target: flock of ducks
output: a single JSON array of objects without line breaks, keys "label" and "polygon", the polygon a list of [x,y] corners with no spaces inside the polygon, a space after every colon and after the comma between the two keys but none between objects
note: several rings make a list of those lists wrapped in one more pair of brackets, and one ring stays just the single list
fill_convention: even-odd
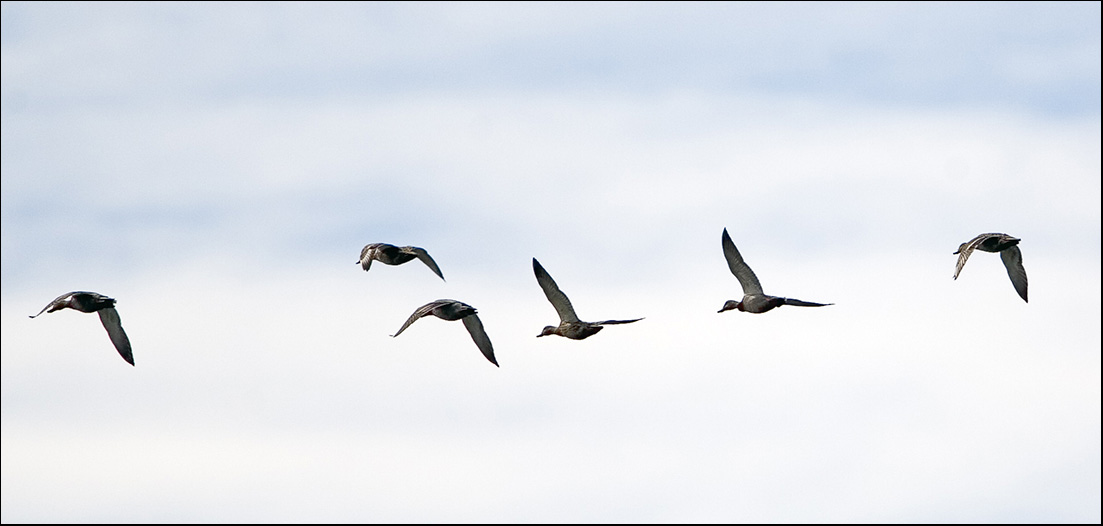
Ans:
[{"label": "flock of ducks", "polygon": [[[730,270],[740,283],[744,294],[740,301],[728,300],[718,312],[733,310],[754,313],[763,313],[784,305],[807,307],[820,307],[834,304],[816,303],[765,294],[757,277],[741,256],[725,228],[722,234],[722,249]],[[601,331],[605,325],[634,323],[644,318],[587,322],[579,319],[570,301],[539,262],[533,257],[533,270],[538,283],[560,318],[559,324],[546,326],[537,337],[556,335],[576,340],[585,339]],[[127,363],[134,365],[131,345],[115,308],[116,300],[96,292],[75,291],[60,296],[30,318],[68,308],[86,313],[97,312],[114,346]],[[961,245],[954,254],[958,255],[954,276],[955,281],[974,250],[999,253],[1016,292],[1027,302],[1027,279],[1018,245],[1021,239],[1000,233],[984,233]],[[474,307],[456,300],[440,299],[417,308],[392,337],[397,337],[418,319],[431,315],[447,321],[461,320],[477,346],[487,360],[498,367],[492,344]],[[412,246],[400,247],[384,243],[373,243],[363,247],[358,264],[367,272],[374,260],[389,265],[399,265],[418,258],[444,281],[443,273],[425,249]]]}]

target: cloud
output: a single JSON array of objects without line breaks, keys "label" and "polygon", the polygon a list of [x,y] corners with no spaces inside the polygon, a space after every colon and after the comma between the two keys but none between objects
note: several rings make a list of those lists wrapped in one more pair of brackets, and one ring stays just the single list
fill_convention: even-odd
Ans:
[{"label": "cloud", "polygon": [[[89,259],[91,266],[122,266],[154,256],[159,263],[218,257],[250,265],[328,259],[357,252],[370,236],[411,231],[413,244],[443,246],[475,265],[498,264],[477,254],[515,248],[535,256],[539,247],[580,243],[580,251],[615,252],[614,245],[628,250],[616,267],[633,267],[632,259],[654,259],[654,244],[685,238],[689,244],[715,244],[713,229],[729,226],[769,240],[777,230],[800,233],[800,240],[775,249],[875,246],[901,232],[924,236],[915,219],[938,226],[923,242],[976,235],[974,231],[1004,228],[1030,240],[1032,224],[1058,222],[1046,235],[1073,250],[1093,250],[1075,241],[1099,214],[1099,123],[1054,122],[1001,114],[886,111],[805,104],[790,108],[783,100],[694,96],[621,98],[576,95],[552,97],[466,97],[426,100],[418,97],[390,102],[336,101],[289,109],[275,103],[108,114],[101,112],[37,123],[5,158],[4,220],[28,230],[5,229],[4,273]],[[657,258],[658,265],[678,266],[678,258]]]},{"label": "cloud", "polygon": [[[32,6],[3,4],[2,365],[4,521],[152,520],[603,521],[1099,521],[1099,301],[1099,223],[1098,23],[1098,5],[832,7],[548,5],[184,7]],[[741,293],[718,247],[726,226],[769,293],[836,304],[822,309],[783,308],[762,316],[715,311]],[[532,276],[530,258],[539,257],[585,319],[646,317],[580,342],[535,336],[557,317]],[[136,368],[121,363],[96,317],[67,311],[26,319],[59,293],[83,288],[112,295],[135,350]],[[1021,237],[1032,303],[1020,302],[996,256],[978,253],[958,280],[951,280],[956,244],[993,228]],[[461,324],[428,319],[390,338],[414,308],[442,297],[474,304],[494,344],[502,369],[487,364]],[[417,264],[361,270],[353,263],[363,244],[376,241],[424,246],[442,267],[447,283]]]},{"label": "cloud", "polygon": [[1098,5],[1082,4],[996,6],[789,6],[718,5],[596,6],[529,5],[492,8],[470,4],[457,6],[272,6],[261,10],[248,6],[72,6],[35,9],[19,5],[5,6],[4,97],[8,108],[16,95],[32,105],[38,100],[54,108],[69,101],[128,106],[210,98],[249,99],[266,96],[311,97],[363,93],[379,96],[444,90],[556,92],[581,86],[618,92],[662,92],[690,87],[891,103],[902,102],[928,107],[1034,108],[1044,112],[1098,113],[1099,51]]}]

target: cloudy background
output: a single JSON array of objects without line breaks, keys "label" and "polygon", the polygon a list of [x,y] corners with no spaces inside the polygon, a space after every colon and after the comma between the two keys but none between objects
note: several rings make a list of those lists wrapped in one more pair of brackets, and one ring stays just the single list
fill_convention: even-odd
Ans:
[{"label": "cloudy background", "polygon": [[[2,33],[2,521],[44,521],[739,521],[1100,521],[1100,4],[989,4],[35,4],[3,2]],[[721,256],[720,235],[725,226],[769,293],[836,304],[822,309],[782,308],[763,315],[715,311],[742,292]],[[550,271],[585,320],[646,317],[582,341],[534,336],[558,319],[531,274],[534,256]],[[118,358],[96,316],[64,311],[28,320],[56,295],[87,289],[113,296],[134,348],[134,369]],[[1032,301],[1021,302],[995,254],[975,253],[957,281],[952,280],[957,245],[984,231],[1020,236]],[[428,318],[390,339],[414,308],[442,297],[477,306],[502,368],[484,360],[461,324]],[[353,262],[370,242],[423,246],[435,257],[447,283],[419,263],[361,271]]]}]

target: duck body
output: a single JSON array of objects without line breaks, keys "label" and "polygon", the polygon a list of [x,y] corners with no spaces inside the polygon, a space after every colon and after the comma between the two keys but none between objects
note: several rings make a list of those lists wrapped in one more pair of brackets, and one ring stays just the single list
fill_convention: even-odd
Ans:
[{"label": "duck body", "polygon": [[753,295],[745,295],[741,301],[728,300],[718,312],[718,313],[730,310],[738,310],[742,312],[757,313],[763,313],[783,305],[814,307],[832,305],[819,303],[809,302],[788,298],[773,296],[762,294],[755,294]]},{"label": "duck body", "polygon": [[75,291],[60,296],[51,302],[37,314],[29,317],[33,318],[45,312],[50,313],[67,308],[86,313],[95,312],[107,308],[111,308],[115,306],[117,300],[98,293],[82,291]]},{"label": "duck body", "polygon": [[602,324],[577,321],[575,322],[566,322],[556,326],[546,326],[538,336],[558,335],[575,340],[581,340],[600,332],[603,328]]},{"label": "duck body", "polygon": [[[449,321],[454,321],[459,320],[467,316],[476,314],[477,310],[473,307],[465,303],[454,300],[443,299],[431,302],[417,309],[411,317],[411,320],[431,315]],[[407,319],[407,323],[394,335],[397,336],[413,322]]]}]

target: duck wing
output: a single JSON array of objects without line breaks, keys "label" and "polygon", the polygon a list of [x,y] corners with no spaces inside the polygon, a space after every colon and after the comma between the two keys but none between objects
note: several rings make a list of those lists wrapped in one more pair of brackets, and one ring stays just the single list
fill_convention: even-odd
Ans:
[{"label": "duck wing", "polygon": [[60,303],[77,292],[69,292],[57,297],[47,305],[35,315],[28,316],[31,318],[35,318],[52,307]]},{"label": "duck wing", "polygon": [[597,325],[622,324],[632,323],[641,320],[645,318],[637,318],[639,319],[623,320],[608,320],[594,323]]},{"label": "duck wing", "polygon": [[743,259],[730,237],[725,227],[722,236],[722,248],[730,270],[740,283],[745,295],[758,294],[762,294],[763,290],[757,277]]},{"label": "duck wing", "polygon": [[443,275],[437,264],[424,248],[410,246],[405,248],[409,253],[413,254],[426,265],[444,281]]},{"label": "duck wing", "polygon": [[953,278],[956,280],[968,259],[977,246],[990,236],[990,234],[980,234],[971,240],[959,246],[958,251],[954,253],[959,255],[956,265],[955,272]]},{"label": "duck wing", "polygon": [[791,298],[784,298],[784,304],[789,305],[807,307],[815,307],[833,305],[832,303],[827,304],[808,302]]},{"label": "duck wing", "polygon": [[116,309],[111,307],[98,310],[100,319],[116,349],[125,361],[133,366],[134,362],[131,346],[128,338],[121,325],[121,321]]},{"label": "duck wing", "polygon": [[418,319],[427,315],[431,314],[434,309],[440,306],[441,302],[438,300],[422,306],[415,310],[397,332],[390,336],[396,337],[402,333],[407,328]]},{"label": "duck wing", "polygon": [[496,366],[498,366],[491,341],[486,333],[479,317],[475,313],[462,318],[463,324],[482,353],[488,360]]},{"label": "duck wing", "polygon": [[360,256],[359,263],[362,267],[364,271],[368,271],[370,268],[373,260],[374,250],[381,244],[377,243],[374,243],[363,246]]},{"label": "duck wing", "polygon": [[1027,294],[1028,282],[1026,273],[1022,263],[1022,258],[1020,250],[1017,245],[1001,251],[1000,255],[1009,276],[1017,292],[1024,301],[1027,301]]},{"label": "duck wing", "polygon": [[539,263],[534,257],[533,259],[533,267],[535,275],[548,300],[556,310],[562,322],[576,322],[580,321],[575,312],[568,298],[559,288],[553,279]]}]

